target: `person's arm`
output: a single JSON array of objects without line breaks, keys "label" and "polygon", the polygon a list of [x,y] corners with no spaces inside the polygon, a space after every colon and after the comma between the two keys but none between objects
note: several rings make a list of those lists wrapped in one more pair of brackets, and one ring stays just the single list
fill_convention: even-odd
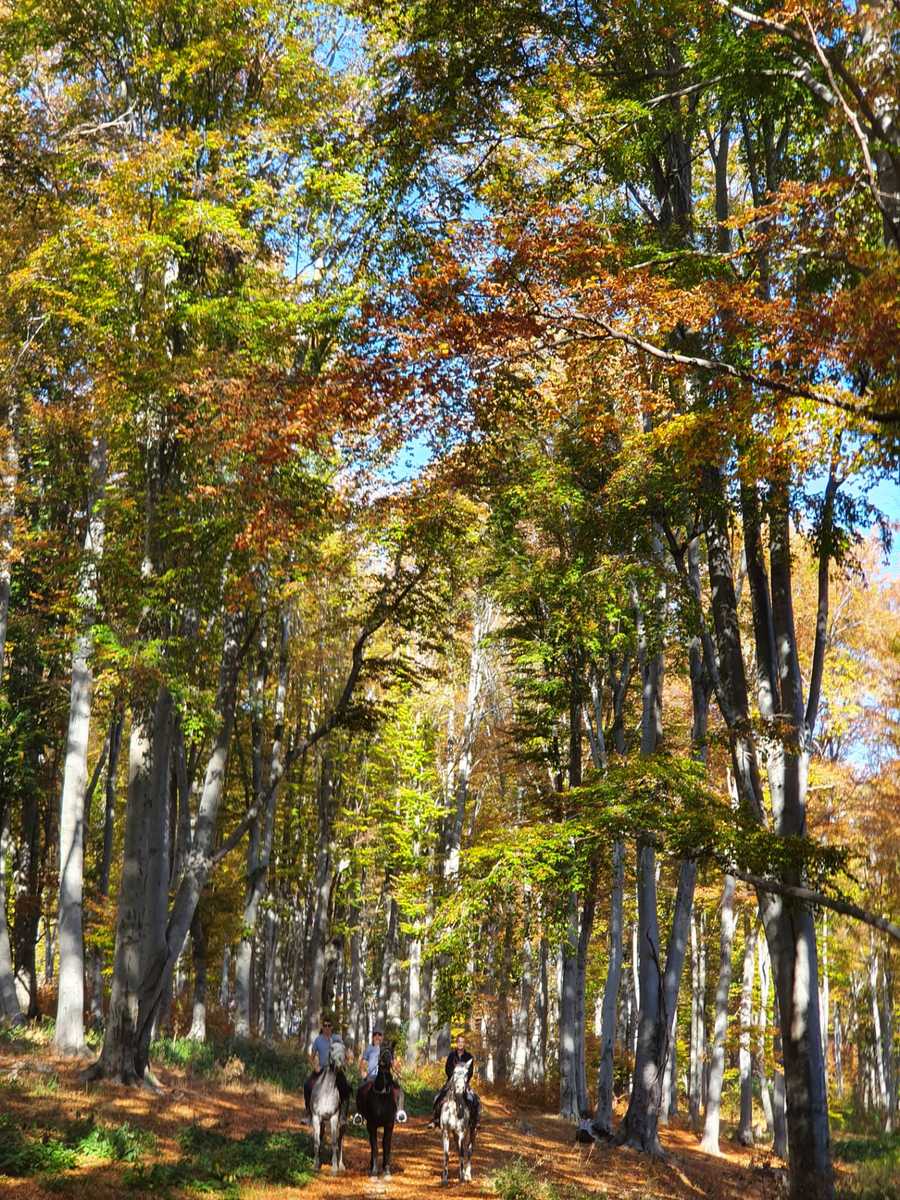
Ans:
[{"label": "person's arm", "polygon": [[473,1076],[474,1070],[474,1057],[471,1055],[468,1063],[467,1080],[467,1084],[471,1082]]}]

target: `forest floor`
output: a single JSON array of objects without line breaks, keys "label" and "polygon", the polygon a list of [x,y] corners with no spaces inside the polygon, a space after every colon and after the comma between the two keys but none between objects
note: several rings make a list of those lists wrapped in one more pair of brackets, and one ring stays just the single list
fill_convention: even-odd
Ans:
[{"label": "forest floor", "polygon": [[307,1136],[299,1124],[303,1099],[295,1091],[249,1077],[236,1057],[203,1076],[187,1068],[159,1068],[160,1094],[107,1084],[84,1086],[79,1064],[54,1057],[47,1048],[0,1040],[0,1195],[11,1200],[37,1200],[62,1194],[99,1200],[125,1196],[196,1196],[198,1192],[231,1200],[356,1200],[368,1197],[412,1200],[444,1194],[523,1200],[576,1200],[593,1195],[628,1200],[698,1200],[701,1196],[726,1200],[766,1200],[779,1194],[780,1164],[765,1150],[742,1151],[722,1135],[723,1155],[717,1159],[700,1153],[696,1139],[680,1122],[661,1132],[667,1159],[657,1162],[620,1147],[575,1145],[572,1126],[515,1096],[484,1092],[484,1120],[473,1162],[473,1183],[441,1186],[441,1142],[438,1134],[426,1128],[427,1096],[417,1096],[416,1115],[395,1131],[392,1179],[368,1179],[368,1143],[357,1130],[345,1139],[346,1174],[334,1178],[327,1163],[310,1178]]}]

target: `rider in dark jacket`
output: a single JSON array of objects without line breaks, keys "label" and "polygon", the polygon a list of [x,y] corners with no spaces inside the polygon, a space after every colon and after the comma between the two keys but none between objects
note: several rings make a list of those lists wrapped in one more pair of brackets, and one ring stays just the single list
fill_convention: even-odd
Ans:
[{"label": "rider in dark jacket", "polygon": [[440,1122],[440,1107],[447,1094],[449,1083],[458,1065],[464,1064],[468,1065],[466,1099],[470,1110],[471,1122],[474,1130],[480,1120],[480,1100],[470,1087],[474,1069],[474,1058],[465,1048],[465,1037],[461,1034],[456,1037],[456,1046],[450,1051],[445,1064],[445,1072],[446,1082],[434,1099],[431,1127],[438,1127]]}]

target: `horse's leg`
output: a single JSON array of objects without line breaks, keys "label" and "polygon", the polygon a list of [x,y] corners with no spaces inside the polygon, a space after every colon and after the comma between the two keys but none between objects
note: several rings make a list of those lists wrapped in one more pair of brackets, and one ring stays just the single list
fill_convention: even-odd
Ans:
[{"label": "horse's leg", "polygon": [[460,1182],[464,1181],[465,1174],[464,1161],[464,1148],[465,1128],[457,1129],[457,1136],[459,1164],[458,1173]]},{"label": "horse's leg", "polygon": [[464,1181],[470,1182],[472,1177],[471,1173],[472,1139],[472,1133],[471,1126],[467,1126],[465,1137],[465,1147],[464,1145],[465,1154]]},{"label": "horse's leg", "polygon": [[316,1170],[318,1171],[320,1164],[321,1132],[321,1120],[317,1114],[313,1113],[311,1117],[312,1131],[314,1147],[314,1161]]},{"label": "horse's leg", "polygon": [[338,1171],[342,1173],[345,1169],[343,1158],[343,1143],[345,1134],[347,1119],[347,1105],[342,1105],[338,1112]]},{"label": "horse's leg", "polygon": [[377,1126],[369,1122],[368,1129],[370,1144],[370,1176],[377,1177],[378,1173],[377,1159],[378,1155],[377,1134]]},{"label": "horse's leg", "polygon": [[385,1125],[383,1135],[383,1174],[385,1178],[391,1178],[391,1147],[394,1122],[392,1117]]},{"label": "horse's leg", "polygon": [[334,1113],[330,1118],[330,1131],[332,1155],[332,1175],[338,1174],[338,1123],[339,1117],[338,1113]]},{"label": "horse's leg", "polygon": [[450,1143],[449,1130],[446,1126],[442,1126],[443,1154],[443,1163],[442,1184],[447,1185],[449,1181],[449,1161]]}]

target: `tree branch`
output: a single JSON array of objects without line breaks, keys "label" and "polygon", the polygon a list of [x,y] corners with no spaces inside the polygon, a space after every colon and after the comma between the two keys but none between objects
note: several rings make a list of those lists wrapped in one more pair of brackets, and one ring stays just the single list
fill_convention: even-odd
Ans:
[{"label": "tree branch", "polygon": [[838,486],[835,462],[833,458],[825,493],[820,537],[817,589],[816,629],[805,717],[806,736],[811,740],[819,709],[826,648],[829,605],[829,565],[831,560],[834,501]]},{"label": "tree branch", "polygon": [[900,424],[900,412],[885,412],[869,407],[861,407],[798,384],[794,384],[741,368],[716,358],[709,358],[666,350],[635,335],[619,329],[601,318],[582,315],[577,319],[585,323],[592,324],[603,330],[604,336],[621,342],[660,360],[691,367],[715,374],[725,375],[779,394],[806,399],[835,408],[861,418],[884,424]]},{"label": "tree branch", "polygon": [[900,941],[900,926],[887,918],[871,912],[851,903],[802,886],[788,884],[776,879],[760,876],[741,870],[730,864],[721,864],[730,874],[762,891],[797,899],[818,907],[823,907],[865,923],[885,933],[893,939]]}]

